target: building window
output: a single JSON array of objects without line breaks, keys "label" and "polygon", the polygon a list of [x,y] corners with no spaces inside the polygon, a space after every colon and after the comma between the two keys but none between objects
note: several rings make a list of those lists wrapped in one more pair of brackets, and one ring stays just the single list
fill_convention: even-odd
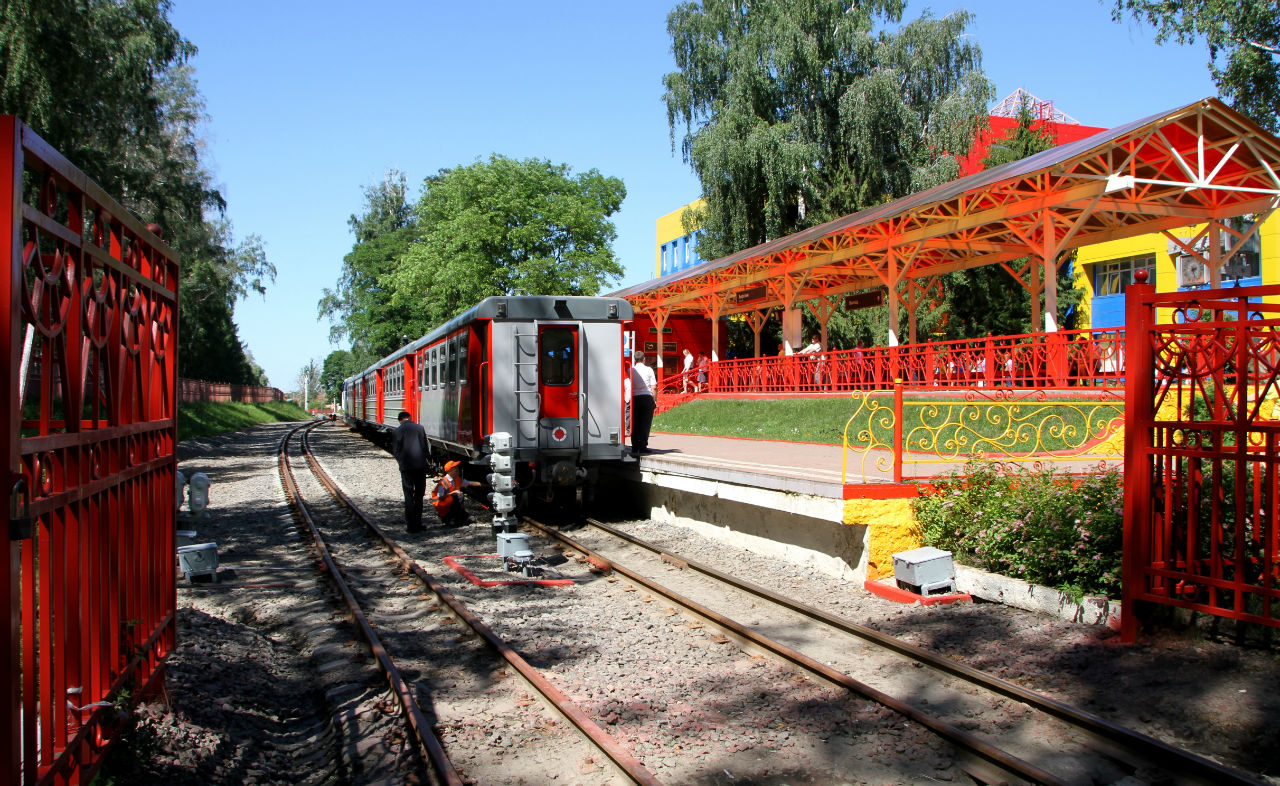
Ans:
[{"label": "building window", "polygon": [[1155,255],[1145,255],[1095,264],[1095,296],[1100,297],[1123,294],[1129,285],[1133,283],[1133,276],[1139,270],[1147,270],[1149,282],[1154,282],[1155,266]]}]

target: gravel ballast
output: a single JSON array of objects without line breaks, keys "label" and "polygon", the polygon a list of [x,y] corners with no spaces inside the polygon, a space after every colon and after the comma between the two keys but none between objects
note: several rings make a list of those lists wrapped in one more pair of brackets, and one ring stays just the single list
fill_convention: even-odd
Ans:
[{"label": "gravel ballast", "polygon": [[[133,745],[143,760],[117,783],[204,783],[417,782],[421,765],[403,740],[395,714],[379,710],[382,692],[372,668],[335,677],[319,671],[336,650],[358,647],[344,620],[332,612],[284,501],[275,467],[274,446],[290,425],[276,424],[180,448],[180,470],[205,472],[213,480],[209,518],[179,526],[199,529],[198,542],[217,541],[222,584],[278,585],[233,589],[179,585],[178,642],[169,660],[166,700],[141,707],[138,724],[155,746]],[[849,618],[1243,770],[1268,777],[1280,767],[1280,662],[1271,650],[1218,640],[1197,627],[1145,636],[1134,646],[1119,646],[1112,631],[985,603],[938,607],[904,606],[870,595],[860,587],[694,535],[687,529],[651,522],[610,522],[667,548]],[[572,697],[603,717],[614,717],[619,737],[668,783],[685,782],[687,760],[668,754],[673,727],[725,767],[716,781],[703,769],[699,782],[806,782],[804,774],[787,768],[774,780],[737,780],[731,768],[737,755],[743,762],[808,745],[805,723],[819,731],[826,720],[805,708],[818,700],[815,686],[794,682],[774,666],[740,652],[728,660],[745,679],[762,680],[794,702],[761,728],[706,717],[676,696],[663,696],[638,671],[621,671],[605,682],[571,658],[537,664],[556,674]],[[322,459],[357,504],[398,532],[402,507],[394,459],[340,425],[322,426]],[[909,783],[924,775],[941,782],[954,777],[949,760],[910,728],[857,753],[877,766],[852,773],[814,763],[811,783]],[[607,661],[662,664],[664,654],[610,620],[598,626],[598,657]],[[510,783],[574,783],[579,769],[584,782],[599,782],[594,762],[579,760],[561,772],[512,770]],[[353,771],[344,745],[373,743],[380,753],[369,770]],[[534,607],[510,610],[506,623],[514,634],[544,624]],[[667,653],[670,670],[695,683],[700,661],[687,663]],[[563,647],[580,647],[591,638],[583,625],[564,637]],[[877,723],[883,711],[871,706],[855,711],[855,721]],[[914,757],[924,769],[906,766],[903,753]],[[489,531],[483,520],[471,526],[478,534]]]}]

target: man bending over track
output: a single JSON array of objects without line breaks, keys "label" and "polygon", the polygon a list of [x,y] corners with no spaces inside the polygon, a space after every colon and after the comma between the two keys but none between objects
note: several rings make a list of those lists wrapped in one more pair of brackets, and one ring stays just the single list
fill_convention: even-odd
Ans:
[{"label": "man bending over track", "polygon": [[484,484],[462,478],[461,461],[453,460],[445,464],[445,473],[438,482],[432,493],[432,502],[443,524],[450,526],[463,526],[470,522],[462,501],[462,489],[467,487],[484,485]]}]

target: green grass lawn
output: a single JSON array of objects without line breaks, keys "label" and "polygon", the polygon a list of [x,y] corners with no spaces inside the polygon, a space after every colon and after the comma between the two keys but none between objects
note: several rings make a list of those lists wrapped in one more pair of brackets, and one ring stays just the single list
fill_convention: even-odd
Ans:
[{"label": "green grass lawn", "polygon": [[203,402],[179,403],[177,428],[179,441],[216,435],[240,430],[259,423],[304,420],[312,417],[295,403],[287,401],[256,404],[229,402]]},{"label": "green grass lawn", "polygon": [[[865,405],[851,397],[813,398],[783,398],[767,400],[727,399],[696,399],[656,416],[652,429],[675,433],[831,444],[841,444],[847,422],[850,444],[866,444],[858,433],[870,429],[874,444],[887,445],[892,439],[892,409],[892,394],[869,397]],[[904,401],[904,434],[918,449],[935,451],[959,435],[998,441],[1012,449],[1063,450],[1078,446],[1087,432],[1097,433],[1105,424],[1122,413],[1122,406],[1112,403],[1060,401],[1020,404],[973,403],[933,396],[927,399]],[[932,434],[937,447],[925,447],[918,441],[923,434]]]}]

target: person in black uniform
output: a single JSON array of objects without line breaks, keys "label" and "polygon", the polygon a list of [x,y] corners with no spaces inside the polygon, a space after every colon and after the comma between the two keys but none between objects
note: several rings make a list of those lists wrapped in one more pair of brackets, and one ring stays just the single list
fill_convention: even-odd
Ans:
[{"label": "person in black uniform", "polygon": [[428,445],[424,429],[412,420],[408,412],[402,411],[398,415],[399,427],[393,432],[392,451],[399,465],[405,501],[405,516],[408,533],[423,532],[422,513],[426,482]]}]

